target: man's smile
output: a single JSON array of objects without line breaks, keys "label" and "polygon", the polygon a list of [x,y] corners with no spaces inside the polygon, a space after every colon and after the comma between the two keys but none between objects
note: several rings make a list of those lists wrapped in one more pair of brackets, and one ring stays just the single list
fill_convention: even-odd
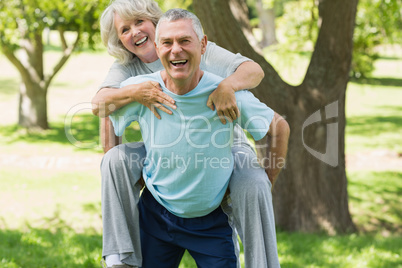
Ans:
[{"label": "man's smile", "polygon": [[185,65],[188,61],[189,60],[173,60],[175,61],[170,61],[171,64],[177,67],[181,67]]}]

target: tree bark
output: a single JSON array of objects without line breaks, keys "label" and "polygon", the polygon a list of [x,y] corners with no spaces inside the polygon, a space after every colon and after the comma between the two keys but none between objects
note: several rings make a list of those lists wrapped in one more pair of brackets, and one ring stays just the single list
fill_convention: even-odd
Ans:
[{"label": "tree bark", "polygon": [[18,121],[20,126],[30,129],[47,129],[49,128],[47,116],[47,87],[44,82],[44,67],[43,54],[44,50],[42,40],[42,32],[38,32],[32,33],[33,38],[28,38],[29,34],[22,30],[22,35],[27,37],[20,40],[22,49],[19,63],[24,71],[21,73],[22,81],[20,82],[19,103],[19,117]]},{"label": "tree bark", "polygon": [[38,85],[33,83],[21,83],[20,86],[19,111],[19,119],[18,121],[20,125],[28,129],[47,129],[49,128],[47,116],[47,95],[45,90]]},{"label": "tree bark", "polygon": [[[238,52],[258,62],[265,71],[265,77],[259,87],[252,91],[257,97],[286,118],[291,128],[287,164],[278,179],[273,194],[276,224],[283,230],[311,232],[325,231],[331,234],[350,232],[356,230],[349,213],[344,149],[345,139],[345,94],[352,54],[352,39],[356,12],[357,0],[338,0],[326,1],[322,15],[323,21],[312,58],[303,83],[298,86],[291,86],[283,81],[273,67],[258,53],[250,46],[234,16],[230,11],[231,2],[245,0],[205,0],[203,1],[194,1],[194,9],[202,22],[209,39],[234,52]],[[259,157],[269,157],[269,153],[265,151],[264,144],[257,143]]]}]

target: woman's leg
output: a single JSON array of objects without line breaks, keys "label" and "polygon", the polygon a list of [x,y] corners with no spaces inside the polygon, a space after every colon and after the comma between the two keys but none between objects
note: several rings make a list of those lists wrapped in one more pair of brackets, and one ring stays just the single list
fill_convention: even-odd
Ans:
[{"label": "woman's leg", "polygon": [[120,254],[121,261],[127,264],[135,266],[142,266],[142,261],[138,210],[137,206],[139,199],[141,187],[139,181],[142,171],[142,166],[146,153],[143,143],[130,143],[117,146],[108,151],[104,156],[101,165],[102,187],[102,207],[103,229],[103,257],[112,254]]},{"label": "woman's leg", "polygon": [[258,164],[256,154],[251,149],[242,147],[234,147],[232,150],[235,162],[235,166],[229,183],[232,213],[235,224],[243,244],[245,257],[245,268],[264,267],[268,267],[273,268],[280,267],[278,258],[274,216],[271,191],[271,184],[264,169]]}]

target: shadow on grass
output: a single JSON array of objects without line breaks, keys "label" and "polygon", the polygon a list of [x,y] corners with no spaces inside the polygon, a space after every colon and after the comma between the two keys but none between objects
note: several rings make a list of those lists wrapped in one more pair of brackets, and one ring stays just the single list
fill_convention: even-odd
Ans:
[{"label": "shadow on grass", "polygon": [[361,78],[357,79],[355,78],[351,78],[350,81],[351,82],[358,84],[381,86],[398,87],[402,87],[402,79],[396,78]]},{"label": "shadow on grass", "polygon": [[[22,141],[29,143],[56,143],[66,145],[76,145],[73,143],[93,143],[99,135],[98,127],[99,123],[99,119],[96,116],[89,115],[79,115],[74,118],[74,122],[71,124],[71,128],[65,129],[65,125],[63,121],[54,122],[50,122],[50,129],[41,131],[30,131],[23,128],[18,125],[12,125],[2,126],[0,129],[0,135],[3,136],[3,141],[8,144],[11,144]],[[69,136],[70,138],[72,141],[69,140]]]},{"label": "shadow on grass", "polygon": [[380,172],[353,172],[348,175],[348,188],[350,204],[354,211],[352,217],[362,232],[379,233],[384,231],[390,233],[402,235],[402,211],[400,207],[402,200],[402,172],[384,171]]},{"label": "shadow on grass", "polygon": [[[75,116],[70,120],[65,121],[64,117],[61,121],[54,122],[50,122],[50,129],[42,131],[29,131],[17,125],[13,125],[1,126],[0,131],[0,136],[2,136],[2,143],[11,144],[22,141],[29,143],[55,143],[74,146],[78,149],[94,150],[97,151],[101,150],[100,130],[99,129],[100,119],[92,114],[80,114]],[[128,142],[141,141],[141,134],[139,128],[128,128],[125,133]]]},{"label": "shadow on grass", "polygon": [[89,267],[100,267],[99,263],[101,258],[102,239],[100,234],[85,233],[81,234],[77,233],[67,226],[58,225],[54,230],[27,227],[25,231],[17,230],[0,230],[0,262],[0,266],[4,268],[31,267],[58,267],[62,268],[69,267],[74,268]]},{"label": "shadow on grass", "polygon": [[[347,118],[347,134],[358,135],[369,137],[374,137],[382,133],[387,132],[392,132],[399,133],[402,125],[402,116],[394,115],[392,116],[355,116]],[[382,109],[392,109],[392,112],[396,114],[400,113],[402,111],[402,107],[385,107]]]},{"label": "shadow on grass", "polygon": [[393,237],[385,238],[377,236],[367,235],[355,235],[357,234],[334,236],[330,236],[319,234],[290,233],[279,231],[277,234],[279,255],[281,259],[281,267],[326,267],[331,267],[335,268],[342,267],[362,267],[358,265],[365,263],[364,267],[398,267],[402,262],[398,256],[400,253],[399,243],[400,237]]}]

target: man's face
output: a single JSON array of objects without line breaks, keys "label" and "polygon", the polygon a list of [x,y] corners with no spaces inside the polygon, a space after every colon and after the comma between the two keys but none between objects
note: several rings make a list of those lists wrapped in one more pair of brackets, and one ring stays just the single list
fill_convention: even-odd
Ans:
[{"label": "man's face", "polygon": [[192,82],[195,77],[195,74],[200,70],[199,67],[201,59],[201,55],[205,53],[207,42],[206,36],[200,41],[193,29],[191,19],[180,19],[180,20],[169,22],[163,22],[159,27],[159,40],[156,48],[159,57],[170,79],[181,84],[188,81]]}]

